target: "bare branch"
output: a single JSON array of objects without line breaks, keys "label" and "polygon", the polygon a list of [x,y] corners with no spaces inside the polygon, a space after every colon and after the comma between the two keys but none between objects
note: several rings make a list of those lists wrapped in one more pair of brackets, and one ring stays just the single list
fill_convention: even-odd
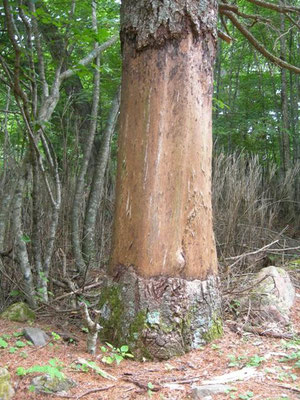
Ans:
[{"label": "bare branch", "polygon": [[265,8],[273,10],[281,13],[294,12],[299,12],[300,14],[300,7],[288,6],[279,5],[267,2],[260,0],[247,0],[247,1],[263,8]]},{"label": "bare branch", "polygon": [[270,52],[259,42],[257,40],[252,34],[235,16],[232,11],[223,11],[223,15],[225,15],[230,19],[233,24],[248,40],[261,54],[271,61],[279,66],[279,67],[288,69],[289,70],[298,74],[300,74],[300,68],[286,62],[278,57],[277,57]]},{"label": "bare branch", "polygon": [[40,37],[41,35],[39,31],[37,21],[34,15],[35,11],[35,6],[34,2],[30,1],[29,4],[29,8],[31,12],[31,16],[33,29],[35,36],[35,41],[38,59],[38,66],[43,92],[43,98],[46,98],[49,94],[49,89],[45,73],[45,64],[44,59]]},{"label": "bare branch", "polygon": [[218,31],[218,37],[223,40],[229,44],[231,44],[232,40],[232,37],[231,37],[223,32],[219,30]]},{"label": "bare branch", "polygon": [[[78,63],[79,66],[86,66],[94,59],[99,55],[105,50],[115,43],[118,39],[118,36],[114,36],[106,42],[101,45],[96,49],[93,49],[85,58],[81,59]],[[74,75],[76,71],[76,65],[75,67],[67,70],[62,73],[61,72],[60,79],[61,81]]]}]

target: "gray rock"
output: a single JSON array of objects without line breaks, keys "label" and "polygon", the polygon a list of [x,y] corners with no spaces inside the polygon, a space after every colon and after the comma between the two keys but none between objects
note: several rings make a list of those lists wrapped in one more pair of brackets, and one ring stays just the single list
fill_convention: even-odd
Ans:
[{"label": "gray rock", "polygon": [[3,400],[9,400],[13,398],[15,392],[11,384],[11,381],[9,372],[4,368],[0,368],[0,399]]},{"label": "gray rock", "polygon": [[0,315],[1,318],[13,321],[22,322],[32,321],[35,319],[35,315],[34,311],[29,308],[28,305],[22,302],[18,302],[11,305]]},{"label": "gray rock", "polygon": [[251,309],[255,310],[255,319],[264,322],[275,322],[281,325],[285,325],[289,323],[289,317],[288,319],[289,312],[294,302],[295,296],[295,290],[291,282],[288,272],[283,269],[272,266],[263,269],[256,275],[255,280],[260,281],[250,295]]},{"label": "gray rock", "polygon": [[31,384],[34,388],[35,392],[45,393],[49,394],[56,393],[64,393],[68,391],[70,389],[76,386],[77,386],[77,384],[73,379],[65,377],[63,378],[53,377],[49,375],[46,375],[48,374],[36,377],[32,380]]},{"label": "gray rock", "polygon": [[213,385],[208,385],[194,386],[192,390],[192,399],[198,400],[199,399],[203,399],[209,397],[214,394],[222,393],[226,393],[230,388],[229,386],[221,384],[211,384]]},{"label": "gray rock", "polygon": [[23,333],[26,339],[31,341],[35,346],[44,346],[50,339],[48,335],[42,330],[38,328],[30,327],[26,327],[23,329]]}]

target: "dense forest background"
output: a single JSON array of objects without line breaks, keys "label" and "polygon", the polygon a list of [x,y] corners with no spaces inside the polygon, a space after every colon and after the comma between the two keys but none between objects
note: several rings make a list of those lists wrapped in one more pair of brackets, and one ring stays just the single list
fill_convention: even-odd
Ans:
[{"label": "dense forest background", "polygon": [[[77,2],[70,0],[22,2],[4,0],[0,10],[0,131],[0,303],[2,308],[17,297],[26,297],[31,305],[48,301],[59,287],[75,290],[85,283],[91,270],[102,271],[108,263],[114,205],[121,67],[119,36],[119,2],[107,0]],[[215,75],[213,125],[214,145],[213,168],[213,193],[214,225],[221,272],[224,279],[254,267],[258,260],[245,258],[237,264],[231,260],[234,256],[268,246],[268,254],[259,251],[260,263],[283,263],[290,253],[281,249],[298,247],[300,240],[300,137],[299,133],[300,84],[299,75],[274,65],[254,49],[246,38],[223,16],[219,29],[227,28],[227,35],[233,38],[230,44],[219,38]],[[299,22],[268,9],[260,9],[260,18],[243,18],[250,31],[265,47],[290,64],[300,65],[300,43]],[[238,5],[245,15],[257,15],[258,5],[239,0]],[[289,4],[299,6],[299,0],[293,0]]]}]

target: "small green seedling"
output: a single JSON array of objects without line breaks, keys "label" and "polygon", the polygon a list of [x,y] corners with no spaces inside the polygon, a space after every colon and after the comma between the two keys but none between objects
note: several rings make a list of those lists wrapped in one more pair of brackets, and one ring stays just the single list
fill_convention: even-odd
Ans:
[{"label": "small green seedling", "polygon": [[3,334],[1,337],[5,340],[10,340],[11,339],[11,335],[9,334]]},{"label": "small green seedling", "polygon": [[1,337],[0,338],[0,348],[3,348],[4,349],[8,347],[8,343]]},{"label": "small green seedling", "polygon": [[153,390],[151,389],[154,389],[154,385],[150,382],[148,382],[147,386],[148,388],[147,393],[150,398],[151,398],[153,394]]},{"label": "small green seedling", "polygon": [[20,337],[24,335],[22,331],[18,332],[14,332],[13,335],[15,337]]},{"label": "small green seedling", "polygon": [[257,355],[253,355],[255,356],[250,357],[246,364],[247,367],[251,366],[256,367],[260,366],[263,361],[265,361],[265,358]]},{"label": "small green seedling", "polygon": [[53,340],[57,341],[61,340],[61,336],[55,332],[51,332],[51,333]]},{"label": "small green seedling", "polygon": [[106,353],[108,355],[103,356],[101,360],[103,362],[110,365],[111,364],[115,362],[118,366],[125,358],[133,358],[134,356],[130,353],[129,352],[129,347],[126,345],[121,346],[120,348],[116,348],[112,345],[111,344],[106,342],[106,346],[101,346],[100,350],[101,349],[102,353]]},{"label": "small green seedling", "polygon": [[298,351],[296,351],[290,354],[288,354],[283,358],[278,361],[280,362],[286,362],[293,361],[294,363],[294,367],[300,368],[300,350]]},{"label": "small green seedling", "polygon": [[254,394],[253,392],[249,391],[247,392],[245,393],[247,394],[242,395],[244,394],[239,395],[239,397],[238,398],[242,400],[248,400],[252,398],[253,398]]},{"label": "small green seedling", "polygon": [[14,353],[18,350],[17,349],[16,347],[10,347],[9,349],[9,353],[13,354]]},{"label": "small green seedling", "polygon": [[21,348],[26,347],[26,343],[22,342],[24,341],[18,340],[17,340],[15,344],[17,346],[15,347]]}]

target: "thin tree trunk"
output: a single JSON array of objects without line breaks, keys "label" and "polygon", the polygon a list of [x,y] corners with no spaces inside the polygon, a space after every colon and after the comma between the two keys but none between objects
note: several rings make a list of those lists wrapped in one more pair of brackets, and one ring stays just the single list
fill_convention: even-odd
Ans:
[{"label": "thin tree trunk", "polygon": [[22,272],[24,281],[24,290],[28,302],[31,307],[35,308],[36,304],[34,283],[26,245],[26,238],[23,233],[22,228],[22,212],[23,194],[25,186],[27,172],[25,166],[24,169],[20,174],[17,187],[15,192],[13,208],[12,223],[12,227],[15,243],[15,249],[14,249],[18,263]]},{"label": "thin tree trunk", "polygon": [[[97,126],[97,120],[99,107],[100,87],[100,55],[97,55],[95,62],[94,80],[93,91],[93,98],[91,115],[90,128],[87,137],[81,166],[77,181],[74,198],[71,221],[72,223],[72,247],[77,269],[81,272],[84,272],[86,267],[82,250],[82,245],[80,224],[81,216],[82,197],[84,192],[85,178],[88,167]],[[93,0],[92,5],[92,10],[93,28],[96,34],[97,33],[96,12],[96,4]],[[96,42],[95,47],[95,51],[100,46]]]},{"label": "thin tree trunk", "polygon": [[[282,163],[282,167],[284,175],[286,174],[288,169],[290,165],[290,151],[289,128],[288,101],[287,80],[287,73],[286,69],[282,68],[281,71],[281,112],[282,120],[281,129]],[[286,60],[286,38],[283,34],[285,31],[285,19],[284,15],[280,14],[280,24],[281,28],[280,45],[280,57],[282,60]],[[284,1],[280,1],[280,4],[284,5]]]},{"label": "thin tree trunk", "polygon": [[96,159],[92,183],[86,208],[83,235],[83,253],[87,264],[94,260],[95,254],[95,234],[97,213],[102,200],[106,170],[110,152],[110,144],[113,133],[114,133],[118,117],[120,104],[120,88],[113,101],[107,123]]},{"label": "thin tree trunk", "polygon": [[37,287],[41,289],[41,282],[43,278],[42,265],[42,248],[41,244],[42,236],[42,229],[41,224],[42,220],[41,209],[41,204],[40,193],[41,189],[40,184],[40,172],[36,160],[33,160],[32,164],[32,237],[31,239],[34,265],[37,273]]}]

